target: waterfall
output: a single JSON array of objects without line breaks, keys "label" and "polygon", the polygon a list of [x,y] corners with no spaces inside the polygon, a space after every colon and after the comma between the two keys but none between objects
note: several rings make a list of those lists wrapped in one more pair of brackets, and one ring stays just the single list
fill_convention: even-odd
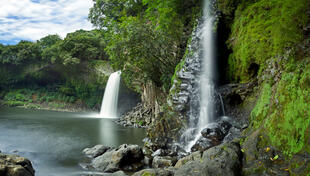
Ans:
[{"label": "waterfall", "polygon": [[118,100],[119,88],[121,71],[117,71],[117,72],[112,73],[109,77],[105,90],[102,103],[100,114],[100,117],[109,118],[117,118],[117,110]]},{"label": "waterfall", "polygon": [[226,116],[224,103],[223,99],[220,93],[217,92],[218,96],[219,96],[222,110],[223,116]]},{"label": "waterfall", "polygon": [[191,147],[198,141],[201,136],[200,132],[206,127],[208,123],[215,121],[214,103],[215,87],[215,67],[214,44],[214,34],[213,29],[215,17],[213,16],[211,8],[211,0],[205,0],[204,4],[203,15],[203,23],[199,26],[197,31],[200,39],[200,44],[201,52],[200,56],[201,63],[201,72],[197,81],[200,97],[199,105],[200,109],[199,113],[196,116],[198,115],[198,123],[197,121],[197,117],[190,117],[189,128],[183,135],[185,142],[186,147],[184,148],[188,151],[190,151]]}]

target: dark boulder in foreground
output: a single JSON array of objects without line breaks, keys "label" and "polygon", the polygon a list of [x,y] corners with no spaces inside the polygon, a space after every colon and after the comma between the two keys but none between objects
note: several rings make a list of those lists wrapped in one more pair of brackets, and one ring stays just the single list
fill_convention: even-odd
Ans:
[{"label": "dark boulder in foreground", "polygon": [[16,155],[12,155],[4,154],[0,153],[0,175],[3,176],[32,176],[36,175],[34,174],[35,172],[30,161],[27,159],[23,157],[20,157]]},{"label": "dark boulder in foreground", "polygon": [[[233,176],[240,175],[241,171],[241,167],[242,153],[239,144],[239,140],[234,142],[228,142],[209,149],[202,152],[198,151],[191,154],[178,160],[176,156],[173,157],[168,155],[164,156],[157,155],[150,158],[152,164],[146,164],[145,159],[147,156],[142,153],[141,146],[124,144],[115,149],[109,150],[103,154],[93,159],[91,166],[97,170],[104,172],[103,175],[109,175],[113,176],[131,174],[134,176],[154,175],[159,176],[209,176],[218,175]],[[167,152],[161,152],[162,155]],[[160,153],[158,152],[154,154]]]},{"label": "dark boulder in foreground", "polygon": [[215,147],[209,149],[203,152],[202,158],[196,157],[192,157],[193,160],[189,160],[183,164],[177,164],[178,169],[175,171],[175,175],[180,176],[213,176],[217,175],[230,176],[240,175],[241,171],[241,161],[242,155],[239,144],[234,142],[228,142],[230,143],[225,143]]}]

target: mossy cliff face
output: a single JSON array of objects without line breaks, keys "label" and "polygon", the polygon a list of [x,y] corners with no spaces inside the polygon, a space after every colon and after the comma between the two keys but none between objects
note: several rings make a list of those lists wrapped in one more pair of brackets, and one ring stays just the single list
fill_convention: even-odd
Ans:
[{"label": "mossy cliff face", "polygon": [[[235,16],[231,25],[231,32],[229,40],[227,42],[232,50],[228,62],[230,79],[235,82],[241,82],[258,81],[258,85],[253,94],[246,99],[257,98],[256,104],[250,115],[250,125],[244,134],[246,137],[242,143],[245,153],[245,165],[244,174],[246,175],[267,173],[272,174],[274,169],[278,173],[283,172],[283,174],[307,175],[309,172],[309,160],[310,152],[309,148],[310,144],[309,132],[310,126],[310,76],[309,33],[309,1],[305,0],[284,0],[280,1],[272,0],[257,0],[253,1],[244,1],[239,4],[235,12]],[[271,148],[271,154],[268,148]]]},{"label": "mossy cliff face", "polygon": [[[235,83],[254,83],[254,89],[242,99],[241,105],[251,112],[248,118],[250,124],[243,133],[244,137],[241,141],[241,146],[244,153],[243,175],[289,175],[309,175],[310,165],[310,72],[310,19],[310,9],[308,0],[249,0],[236,0],[232,1],[224,0],[218,0],[216,4],[219,14],[218,32],[224,31],[226,36],[227,54],[219,55],[220,63],[227,63],[226,70],[221,70],[229,81]],[[174,112],[180,108],[182,113],[186,108],[187,98],[193,98],[181,92],[186,86],[180,73],[185,72],[191,63],[187,62],[185,57],[176,68],[176,73],[172,80],[173,84],[168,100],[167,112],[163,116],[161,124],[156,127],[162,127],[163,134],[173,128],[180,131],[186,123],[187,114],[172,113],[168,118],[168,112]],[[218,44],[223,45],[224,37],[222,37]],[[187,57],[192,55],[190,48],[187,52]],[[185,103],[174,103],[184,99]],[[245,104],[255,104],[249,107]],[[164,119],[172,119],[171,121],[164,121]],[[182,95],[188,97],[181,99]],[[173,123],[176,119],[178,123]]]},{"label": "mossy cliff face", "polygon": [[3,67],[2,71],[5,71],[10,73],[9,77],[13,83],[8,87],[4,85],[0,85],[0,91],[2,87],[2,90],[0,95],[0,99],[3,104],[7,106],[21,106],[27,108],[31,108],[35,109],[39,108],[56,110],[73,111],[84,111],[93,108],[100,108],[100,104],[102,100],[102,95],[109,76],[113,71],[111,67],[107,61],[99,60],[94,60],[89,62],[83,62],[75,67],[67,67],[55,64],[45,64],[36,63],[29,65],[23,66],[22,69],[17,69],[12,66]]},{"label": "mossy cliff face", "polygon": [[244,1],[240,4],[235,12],[235,17],[232,26],[232,32],[228,42],[233,52],[230,56],[229,61],[230,75],[233,80],[244,82],[248,81],[257,74],[261,76],[263,71],[269,66],[266,62],[268,59],[279,60],[284,54],[292,54],[298,50],[296,46],[304,39],[303,28],[307,24],[308,18],[307,14],[308,8],[308,0],[300,0],[296,1],[292,0],[259,0],[251,1]]}]

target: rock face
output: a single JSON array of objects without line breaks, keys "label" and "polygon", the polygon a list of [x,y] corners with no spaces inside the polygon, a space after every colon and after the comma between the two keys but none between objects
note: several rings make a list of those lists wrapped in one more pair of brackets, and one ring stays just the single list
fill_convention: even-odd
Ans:
[{"label": "rock face", "polygon": [[35,172],[30,161],[28,159],[14,155],[9,155],[0,153],[0,175],[3,176],[34,176]]},{"label": "rock face", "polygon": [[253,82],[241,84],[227,84],[220,87],[219,87],[218,91],[221,95],[223,98],[226,116],[233,117],[237,121],[238,121],[240,126],[247,126],[249,123],[249,119],[250,113],[254,106],[253,104],[249,103],[247,103],[242,106],[241,106],[249,95],[254,92],[253,91],[254,87],[258,84],[254,80]]},{"label": "rock face", "polygon": [[130,171],[136,171],[143,166],[144,161],[144,156],[142,150],[142,148],[137,145],[130,145],[124,144],[115,149],[109,150],[101,155],[97,157],[92,161],[91,166],[97,170],[105,172],[114,172],[119,170]]},{"label": "rock face", "polygon": [[242,156],[239,144],[234,142],[229,142],[231,143],[226,143],[209,149],[203,152],[203,154],[201,158],[192,156],[193,159],[189,159],[185,164],[177,164],[178,169],[175,171],[175,175],[180,176],[213,176],[217,175],[232,176],[240,175],[241,171],[241,162]]},{"label": "rock face", "polygon": [[121,125],[126,126],[141,127],[145,127],[151,125],[152,121],[153,123],[153,118],[152,111],[150,108],[144,107],[143,106],[141,103],[138,103],[133,109],[125,114],[115,122],[119,123]]}]

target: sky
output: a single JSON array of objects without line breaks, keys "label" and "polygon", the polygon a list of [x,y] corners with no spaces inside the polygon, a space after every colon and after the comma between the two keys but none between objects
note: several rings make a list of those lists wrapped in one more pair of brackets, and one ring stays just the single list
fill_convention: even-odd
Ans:
[{"label": "sky", "polygon": [[5,44],[15,44],[22,40],[35,41],[50,34],[57,34],[64,38],[66,34],[80,29],[89,30],[93,29],[92,24],[87,19],[89,11],[93,4],[92,0],[0,0],[0,43]]}]

